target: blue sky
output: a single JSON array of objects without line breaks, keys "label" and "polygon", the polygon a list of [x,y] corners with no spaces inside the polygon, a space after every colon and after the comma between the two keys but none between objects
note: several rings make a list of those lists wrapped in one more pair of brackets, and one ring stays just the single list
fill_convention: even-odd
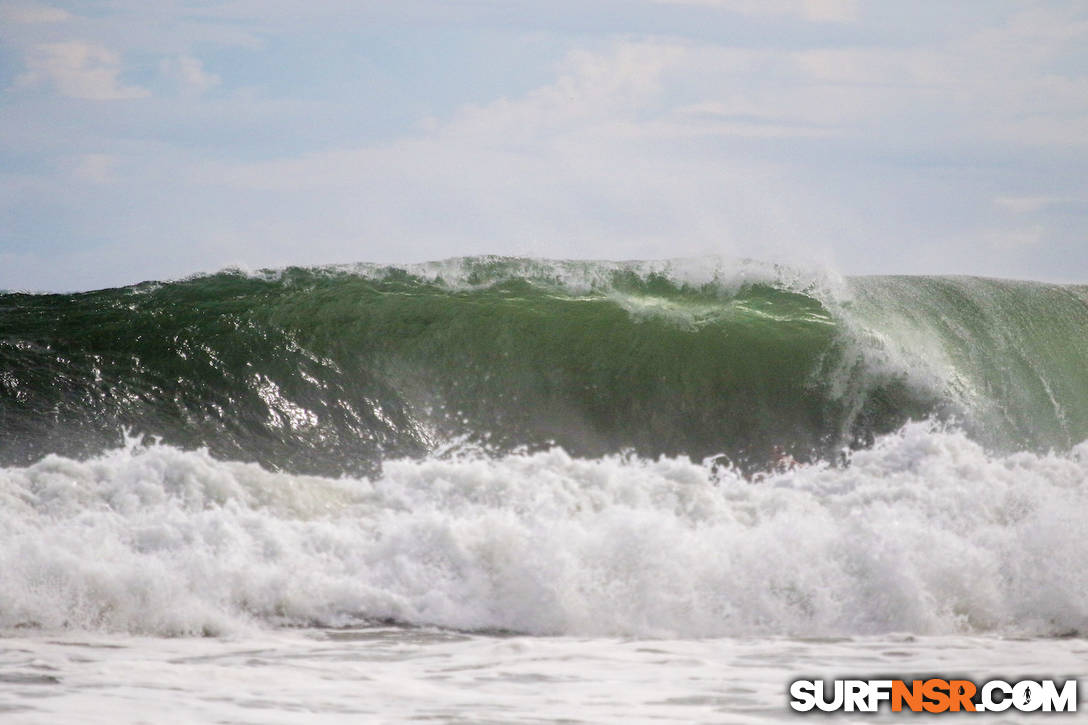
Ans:
[{"label": "blue sky", "polygon": [[829,267],[844,273],[951,273],[1088,282],[1088,4],[1081,2],[864,2],[849,0],[703,0],[296,2],[183,0],[46,3],[0,0],[0,289],[82,290],[239,266],[251,268],[364,261],[405,262],[481,253],[627,259],[715,254]]}]

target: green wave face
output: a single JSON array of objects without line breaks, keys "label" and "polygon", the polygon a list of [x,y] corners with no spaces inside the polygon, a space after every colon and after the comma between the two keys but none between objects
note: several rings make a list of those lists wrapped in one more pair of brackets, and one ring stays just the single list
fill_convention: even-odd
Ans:
[{"label": "green wave face", "polygon": [[1088,287],[1051,285],[1032,282],[969,278],[911,277],[870,277],[851,280],[854,299],[844,310],[844,318],[891,350],[900,367],[925,374],[918,382],[937,392],[977,439],[998,450],[1068,448],[1088,438]]},{"label": "green wave face", "polygon": [[117,444],[125,427],[186,447],[207,446],[213,454],[300,472],[372,474],[384,458],[421,455],[460,443],[498,450],[559,444],[575,455],[591,456],[628,450],[644,454],[724,455],[746,471],[767,466],[786,452],[801,460],[836,457],[843,446],[859,446],[913,418],[936,416],[957,420],[989,446],[1008,449],[1066,447],[1088,437],[1088,301],[1085,288],[971,279],[863,277],[833,287],[777,267],[731,269],[702,262],[628,264],[479,258],[402,268],[296,269],[256,277],[230,272],[176,282],[70,295],[0,295],[0,461],[20,464],[53,452],[83,456]]}]

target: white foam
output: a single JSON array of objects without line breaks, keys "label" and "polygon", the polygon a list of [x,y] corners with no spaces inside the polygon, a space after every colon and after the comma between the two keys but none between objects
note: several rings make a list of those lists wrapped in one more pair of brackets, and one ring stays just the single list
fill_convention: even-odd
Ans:
[{"label": "white foam", "polygon": [[682,459],[573,459],[560,450],[491,458],[386,462],[384,476],[373,481],[289,475],[161,445],[127,447],[81,463],[52,456],[30,467],[0,469],[0,627],[99,629],[159,635],[235,631],[261,623],[341,624],[366,616],[468,629],[501,628],[531,633],[675,635],[946,633],[1050,634],[1088,630],[1088,583],[1081,566],[1088,554],[1088,441],[1066,455],[1019,454],[993,458],[960,433],[914,423],[855,456],[849,468],[803,467],[755,483]]},{"label": "white foam", "polygon": [[[519,279],[552,286],[569,294],[606,293],[613,291],[616,274],[631,274],[640,278],[663,277],[676,285],[719,290],[722,295],[731,296],[746,285],[769,284],[787,290],[808,294],[823,300],[846,300],[852,293],[845,278],[828,268],[805,268],[779,263],[717,255],[694,257],[628,261],[528,258],[482,255],[416,263],[382,264],[369,262],[329,265],[307,268],[310,272],[331,275],[356,275],[364,278],[382,280],[394,272],[402,272],[456,291],[479,289],[503,281]],[[232,267],[221,271],[272,281],[283,280],[287,269],[268,269],[254,270]]]}]

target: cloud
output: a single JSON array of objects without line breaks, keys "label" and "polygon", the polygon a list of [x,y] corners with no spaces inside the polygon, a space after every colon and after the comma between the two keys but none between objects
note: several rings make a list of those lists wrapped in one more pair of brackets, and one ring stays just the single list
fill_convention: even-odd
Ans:
[{"label": "cloud", "polygon": [[[369,163],[396,164],[398,154],[415,159],[415,150],[435,144],[450,149],[472,150],[481,154],[524,154],[526,158],[549,154],[568,139],[605,134],[620,143],[641,125],[640,121],[661,91],[662,74],[675,67],[686,51],[682,45],[653,42],[620,42],[604,52],[573,51],[560,63],[558,78],[517,98],[501,98],[486,104],[464,106],[445,122],[430,118],[421,136],[402,138],[390,144],[312,153],[290,158],[251,163],[209,164],[209,182],[256,189],[347,186],[369,172]],[[430,174],[440,173],[433,166]]]},{"label": "cloud", "polygon": [[[9,219],[47,239],[54,223],[72,248],[116,240],[94,279],[118,281],[177,274],[233,263],[260,265],[412,260],[487,252],[569,257],[648,257],[714,253],[839,264],[845,272],[963,272],[1035,277],[1080,274],[1088,262],[1082,236],[1084,167],[1088,159],[1088,82],[1081,59],[1088,27],[1066,8],[1032,4],[986,13],[960,8],[945,27],[928,17],[943,11],[845,3],[683,1],[720,7],[703,12],[632,2],[635,35],[601,18],[603,28],[551,29],[558,41],[534,39],[523,28],[553,21],[565,2],[495,30],[460,22],[491,3],[456,4],[414,38],[409,19],[373,28],[376,47],[393,38],[401,52],[383,56],[362,82],[354,27],[343,17],[306,17],[305,32],[246,0],[240,6],[201,6],[180,20],[172,6],[136,5],[120,21],[78,18],[63,26],[25,29],[12,48],[39,54],[21,82],[84,98],[136,97],[148,91],[123,84],[122,58],[154,58],[156,98],[118,112],[105,104],[70,114],[71,103],[55,97],[16,98],[0,130],[12,149],[36,143],[38,185],[10,181]],[[421,80],[457,54],[504,57],[486,50],[492,32],[541,44],[531,67],[514,58],[499,70],[467,64],[441,69],[442,94]],[[224,52],[208,37],[228,30],[266,39],[263,49]],[[63,269],[41,262],[39,279],[77,279],[82,261]],[[446,33],[436,42],[434,27],[473,27],[471,34]],[[60,32],[89,42],[43,46]],[[810,26],[806,23],[859,22],[859,27]],[[421,12],[382,4],[386,15]],[[210,69],[232,72],[227,89]],[[304,13],[285,3],[279,13]]]},{"label": "cloud", "polygon": [[557,133],[581,127],[606,119],[630,118],[642,112],[650,101],[661,92],[662,75],[677,63],[685,52],[683,45],[664,42],[621,42],[604,52],[573,51],[560,63],[558,79],[515,99],[503,98],[484,105],[470,105],[463,108],[439,131],[443,135],[475,140],[482,143],[508,146],[545,140]]},{"label": "cloud", "polygon": [[0,6],[0,17],[5,23],[20,24],[37,24],[63,22],[73,17],[64,10],[44,5],[29,3],[5,3]]},{"label": "cloud", "polygon": [[117,164],[117,157],[108,154],[94,153],[92,154],[85,154],[79,157],[72,171],[73,176],[78,179],[98,184],[108,183],[115,180],[114,171]]},{"label": "cloud", "polygon": [[16,79],[16,87],[30,87],[49,84],[64,96],[93,100],[115,100],[147,97],[151,94],[144,88],[123,85],[119,78],[122,68],[119,54],[103,46],[79,41],[40,44],[32,48],[26,58],[27,71]]},{"label": "cloud", "polygon": [[856,21],[858,17],[857,0],[803,0],[804,14],[811,20],[841,22]]},{"label": "cloud", "polygon": [[679,5],[694,5],[718,7],[728,11],[750,16],[793,16],[815,22],[852,22],[858,19],[858,0],[652,0],[657,3]]},{"label": "cloud", "polygon": [[[263,161],[211,161],[191,168],[190,183],[249,203],[251,221],[216,219],[217,235],[236,240],[238,257],[250,256],[241,239],[260,239],[264,255],[277,248],[280,258],[303,262],[291,241],[307,238],[306,254],[332,262],[369,258],[396,260],[492,251],[567,256],[625,256],[718,253],[797,259],[847,258],[851,270],[970,271],[979,245],[1010,255],[1051,238],[1045,225],[999,235],[978,223],[992,207],[994,192],[975,188],[982,177],[975,164],[986,144],[1009,154],[1002,123],[1016,120],[1025,100],[984,81],[988,61],[967,52],[983,43],[973,36],[945,44],[918,48],[771,49],[727,47],[676,40],[618,41],[593,51],[575,49],[560,62],[554,80],[522,94],[469,105],[391,141],[347,146]],[[934,178],[912,156],[944,152],[952,165]],[[1029,67],[1014,74],[1014,91],[1034,94],[1041,77]],[[935,241],[931,259],[915,253],[922,238]],[[941,239],[956,237],[963,253],[956,258]],[[1035,94],[1037,115],[1047,111]],[[975,156],[957,154],[972,144]],[[946,217],[928,212],[944,206]]]},{"label": "cloud", "polygon": [[187,55],[182,55],[162,60],[160,64],[160,69],[162,73],[176,83],[183,93],[194,95],[198,95],[203,93],[219,84],[221,80],[219,76],[205,71],[201,60]]},{"label": "cloud", "polygon": [[[773,258],[806,233],[795,222],[805,212],[813,226],[843,226],[831,204],[800,202],[806,182],[758,161],[728,158],[716,139],[811,133],[746,119],[703,118],[670,102],[668,85],[674,74],[684,75],[706,60],[704,50],[681,43],[627,41],[598,52],[574,51],[565,58],[554,81],[519,96],[467,107],[413,135],[390,142],[318,152],[262,162],[208,162],[192,170],[191,185],[268,211],[262,215],[239,213],[237,220],[218,219],[220,238],[260,240],[263,256],[280,249],[280,259],[301,262],[298,240],[306,239],[305,254],[324,261],[425,259],[460,254],[499,252],[566,257],[591,256],[618,257],[716,253],[744,253]],[[809,233],[811,250],[822,244]],[[726,53],[718,61],[737,60]]]},{"label": "cloud", "polygon": [[1017,250],[1040,246],[1045,237],[1045,230],[1040,226],[1035,226],[1030,228],[987,230],[981,234],[982,239],[993,249],[1001,251]]},{"label": "cloud", "polygon": [[1014,214],[1031,214],[1059,206],[1071,206],[1075,207],[1084,205],[1084,199],[1072,196],[1005,196],[994,199],[995,204]]}]

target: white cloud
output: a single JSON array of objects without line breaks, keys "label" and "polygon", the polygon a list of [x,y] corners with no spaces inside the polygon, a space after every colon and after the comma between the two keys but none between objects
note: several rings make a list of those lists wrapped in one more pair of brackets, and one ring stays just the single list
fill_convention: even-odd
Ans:
[{"label": "white cloud", "polygon": [[877,134],[883,144],[942,146],[960,142],[1025,146],[1088,147],[1088,76],[1080,66],[1062,61],[1064,55],[1078,52],[1088,40],[1088,24],[1061,12],[1028,11],[1016,14],[997,27],[986,28],[937,44],[903,47],[847,46],[787,51],[752,49],[721,58],[722,49],[713,47],[699,53],[705,62],[687,66],[692,77],[711,76],[703,103],[713,104],[720,115],[742,115],[825,128],[835,127],[839,135],[856,139]]},{"label": "white cloud", "polygon": [[728,11],[751,16],[793,16],[816,22],[852,22],[858,19],[858,0],[652,0],[657,3],[680,5],[697,5],[718,7]]},{"label": "white cloud", "polygon": [[73,176],[78,179],[98,184],[108,183],[114,180],[114,170],[117,164],[117,157],[108,154],[95,153],[81,155],[77,160],[72,171]]},{"label": "white cloud", "polygon": [[[1064,12],[1014,9],[1012,15],[978,16],[948,32],[908,25],[888,44],[886,18],[878,18],[871,38],[852,29],[800,28],[796,21],[873,21],[872,5],[687,0],[721,5],[723,11],[697,14],[721,25],[743,25],[728,10],[766,17],[766,26],[783,32],[763,41],[742,34],[735,47],[706,41],[729,33],[701,32],[702,42],[669,36],[635,41],[609,33],[565,39],[585,46],[564,56],[547,83],[490,98],[471,70],[450,79],[449,97],[408,107],[414,77],[392,68],[382,82],[403,92],[335,96],[344,76],[326,78],[320,94],[297,94],[295,83],[303,72],[334,72],[332,58],[320,70],[304,65],[284,86],[271,74],[244,92],[229,90],[196,98],[221,81],[190,53],[210,46],[203,32],[225,28],[291,38],[292,29],[259,23],[195,24],[165,44],[150,31],[126,45],[124,28],[65,26],[58,30],[102,44],[45,46],[21,83],[49,85],[77,97],[113,98],[148,94],[121,83],[121,57],[159,57],[158,81],[178,90],[141,104],[119,124],[112,108],[89,109],[87,123],[64,126],[64,177],[22,194],[65,210],[86,238],[123,240],[133,279],[239,262],[254,265],[370,260],[401,261],[487,252],[576,257],[644,257],[715,253],[839,262],[849,272],[952,272],[1039,276],[1088,264],[1066,204],[1083,197],[1081,179],[1088,142],[1088,79],[1079,60],[1088,27]],[[12,117],[6,127],[26,136],[35,125]],[[534,77],[513,66],[506,89]],[[160,22],[144,24],[167,37],[169,10]],[[25,32],[18,48],[51,39]],[[238,143],[243,128],[263,129]],[[436,116],[412,124],[422,111]]]},{"label": "white cloud", "polygon": [[1045,229],[1039,225],[1030,228],[986,230],[981,234],[981,238],[992,248],[999,251],[1011,251],[1040,246],[1045,237]]},{"label": "white cloud", "polygon": [[205,71],[201,59],[186,55],[163,59],[160,65],[161,72],[177,84],[183,93],[198,95],[203,93],[219,84],[221,80],[219,76]]},{"label": "white cloud", "polygon": [[[785,258],[844,256],[855,270],[897,263],[906,271],[970,270],[971,255],[937,257],[927,269],[909,250],[913,238],[933,231],[911,223],[924,204],[942,203],[957,182],[940,178],[906,203],[895,184],[916,185],[919,170],[882,169],[875,179],[850,179],[854,171],[838,169],[833,155],[875,143],[889,152],[960,148],[966,143],[1001,141],[1000,121],[1016,118],[1024,98],[1002,98],[1000,90],[978,79],[986,73],[987,58],[970,59],[964,44],[910,49],[769,50],[659,41],[624,41],[598,52],[574,51],[560,64],[555,80],[521,95],[466,106],[443,121],[435,119],[396,141],[299,155],[270,161],[205,163],[192,171],[191,183],[250,200],[253,209],[274,209],[258,222],[214,221],[219,238],[253,239],[291,260],[293,240],[307,238],[306,254],[332,261],[372,258],[391,260],[498,251],[563,256],[623,256],[719,253]],[[1008,255],[1048,239],[1044,226],[1000,234],[975,226],[974,242]],[[1016,92],[1032,93],[1042,81],[1027,68],[1014,79]],[[963,198],[961,206],[992,204],[993,193]]]},{"label": "white cloud", "polygon": [[[194,187],[230,190],[224,193],[274,210],[245,224],[244,233],[230,221],[218,231],[220,238],[259,239],[265,256],[278,248],[299,256],[298,239],[307,239],[305,254],[328,261],[424,259],[458,254],[498,252],[568,257],[591,256],[620,257],[720,253],[775,257],[807,234],[809,250],[822,245],[810,228],[844,226],[833,204],[804,200],[806,182],[765,163],[731,159],[714,146],[718,137],[811,135],[812,131],[674,109],[666,95],[670,74],[684,74],[705,60],[702,50],[681,44],[625,42],[601,53],[574,52],[565,60],[555,81],[523,95],[469,107],[411,137],[389,143],[308,154],[272,161],[204,164],[189,178]],[[800,229],[799,219],[807,215],[810,230]]]},{"label": "white cloud", "polygon": [[73,17],[64,10],[44,5],[29,3],[5,3],[0,6],[0,17],[5,23],[20,24],[37,24],[63,22]]},{"label": "white cloud", "polygon": [[484,105],[472,105],[464,108],[439,132],[444,136],[455,136],[488,144],[511,146],[521,143],[536,142],[553,134],[594,123],[603,119],[627,118],[640,111],[660,92],[663,73],[678,62],[685,52],[683,45],[649,42],[637,43],[617,43],[610,51],[603,53],[576,51],[569,54],[560,66],[560,74],[555,81],[514,99],[500,99]]},{"label": "white cloud", "polygon": [[995,204],[1014,214],[1029,214],[1041,211],[1057,205],[1068,204],[1077,204],[1084,203],[1074,197],[1062,196],[1005,196],[994,199]]},{"label": "white cloud", "polygon": [[32,48],[26,58],[27,71],[17,78],[16,85],[22,87],[51,84],[64,96],[94,100],[110,100],[140,98],[151,94],[144,88],[123,85],[119,78],[122,69],[120,57],[117,53],[103,46],[79,41],[40,44]]},{"label": "white cloud", "polygon": [[[368,175],[370,164],[397,165],[398,154],[410,159],[421,146],[439,145],[449,149],[474,150],[480,153],[525,154],[527,158],[549,153],[572,138],[609,134],[615,141],[631,136],[630,131],[661,91],[661,75],[676,65],[686,52],[683,46],[674,44],[624,42],[601,54],[574,50],[562,62],[557,80],[516,98],[502,98],[487,104],[466,106],[444,123],[431,118],[422,137],[405,138],[388,145],[307,154],[294,158],[253,163],[208,165],[213,170],[208,181],[258,189],[340,186],[353,183],[361,174]],[[425,164],[420,170],[426,175],[439,173],[437,166]]]},{"label": "white cloud", "polygon": [[839,22],[856,21],[858,17],[858,5],[857,0],[803,0],[805,14],[809,19],[819,21],[830,21]]}]

